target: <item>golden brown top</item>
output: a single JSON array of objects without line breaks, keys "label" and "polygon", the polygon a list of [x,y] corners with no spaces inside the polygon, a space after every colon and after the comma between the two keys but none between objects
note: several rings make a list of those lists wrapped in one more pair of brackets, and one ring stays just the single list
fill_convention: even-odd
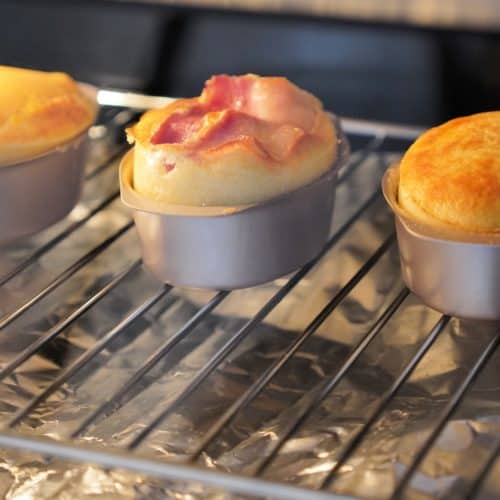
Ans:
[{"label": "golden brown top", "polygon": [[440,221],[454,225],[467,231],[480,232],[500,232],[500,111],[477,114],[452,120],[440,126],[431,129],[418,138],[405,154],[400,164],[399,204],[409,212],[416,214],[420,211]]},{"label": "golden brown top", "polygon": [[97,106],[93,100],[84,94],[74,80],[64,73],[51,73],[4,66],[0,66],[0,165],[14,163],[48,151],[77,136],[92,124],[96,116]]}]

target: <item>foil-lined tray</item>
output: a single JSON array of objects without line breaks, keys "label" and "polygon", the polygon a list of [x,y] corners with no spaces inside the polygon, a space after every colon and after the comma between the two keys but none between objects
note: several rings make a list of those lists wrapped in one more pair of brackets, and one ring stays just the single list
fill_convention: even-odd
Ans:
[{"label": "foil-lined tray", "polygon": [[[286,349],[394,231],[392,215],[379,195],[343,236],[187,400],[157,427],[141,445],[138,451],[159,460],[182,461],[188,458],[214,422]],[[109,198],[109,203],[46,253],[0,288],[0,315],[5,317],[36,294],[75,261],[123,227],[123,234],[46,296],[0,331],[0,362],[2,366],[141,257],[130,215],[114,195],[117,188],[117,161],[98,169],[116,145],[113,137],[104,130],[96,130],[83,199],[67,220],[32,238],[0,251],[0,275],[5,275],[39,247]],[[395,241],[257,397],[241,410],[196,460],[198,465],[251,476],[326,380],[334,374],[403,288]],[[327,490],[335,494],[365,498],[389,498],[397,482],[431,432],[455,390],[499,330],[499,324],[462,321],[452,318],[405,382],[334,477]],[[420,348],[441,315],[410,294],[329,395],[289,439],[263,471],[262,478],[317,489],[335,465],[344,446],[363,427],[381,399]],[[103,350],[13,429],[24,435],[45,436],[65,442],[91,412],[113,395],[154,350],[183,326],[216,293],[173,288],[147,312],[132,323]],[[100,419],[72,443],[126,447],[160,410],[174,400],[206,363],[286,282],[286,276],[264,286],[232,292],[183,340],[153,368],[111,413]],[[116,470],[13,450],[0,450],[0,497],[9,499],[172,498],[243,498],[236,494],[198,484],[164,480],[126,470]],[[447,423],[405,490],[405,498],[459,498],[480,471],[500,434],[500,352],[494,353]],[[71,363],[162,286],[140,266],[44,348],[0,381],[0,425],[5,425]],[[369,154],[358,167],[349,167],[340,175],[332,235],[378,190],[382,172],[399,155],[378,150]],[[481,491],[484,498],[500,497],[499,464],[493,468]]]}]

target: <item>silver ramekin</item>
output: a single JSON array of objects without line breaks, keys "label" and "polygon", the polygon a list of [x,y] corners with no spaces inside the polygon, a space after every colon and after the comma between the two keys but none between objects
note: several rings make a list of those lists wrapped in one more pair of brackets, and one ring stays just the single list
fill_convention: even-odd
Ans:
[{"label": "silver ramekin", "polygon": [[44,154],[22,162],[5,166],[0,166],[0,243],[7,243],[20,237],[35,233],[49,226],[62,218],[74,207],[78,200],[81,192],[88,139],[86,131],[75,139]]},{"label": "silver ramekin", "polygon": [[[46,152],[29,159],[0,167],[0,244],[8,243],[18,238],[38,232],[61,219],[70,212],[77,202],[81,192],[88,146],[88,129],[75,138]],[[79,83],[81,90],[96,102],[96,89],[89,85]]]},{"label": "silver ramekin", "polygon": [[120,166],[120,185],[122,202],[132,209],[141,244],[144,263],[159,280],[177,285],[196,288],[227,289],[243,288],[266,282],[293,271],[316,256],[321,250],[328,238],[331,223],[338,169],[345,163],[349,155],[348,143],[336,121],[339,140],[337,158],[330,170],[311,183],[294,191],[255,205],[234,207],[202,207],[171,205],[165,206],[139,195],[132,187],[133,156],[131,150],[126,154]]},{"label": "silver ramekin", "polygon": [[467,232],[455,229],[445,224],[429,224],[411,217],[399,204],[397,198],[399,179],[399,165],[394,165],[387,170],[381,182],[385,198],[395,214],[396,227],[399,247],[402,275],[409,289],[422,299],[424,303],[443,313],[463,318],[489,320],[500,320],[500,234],[483,234]]}]

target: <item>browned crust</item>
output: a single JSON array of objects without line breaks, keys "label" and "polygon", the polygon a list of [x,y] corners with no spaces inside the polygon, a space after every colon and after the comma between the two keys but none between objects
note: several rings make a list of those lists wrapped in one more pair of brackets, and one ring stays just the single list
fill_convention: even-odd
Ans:
[{"label": "browned crust", "polygon": [[76,82],[64,73],[50,73],[0,66],[0,161],[13,160],[17,157],[21,158],[46,151],[77,136],[93,123],[97,110],[97,105],[82,93]]},{"label": "browned crust", "polygon": [[402,204],[406,196],[428,214],[441,221],[453,224],[467,230],[481,232],[500,232],[500,111],[477,114],[452,120],[426,132],[408,149],[401,162],[399,191]]}]

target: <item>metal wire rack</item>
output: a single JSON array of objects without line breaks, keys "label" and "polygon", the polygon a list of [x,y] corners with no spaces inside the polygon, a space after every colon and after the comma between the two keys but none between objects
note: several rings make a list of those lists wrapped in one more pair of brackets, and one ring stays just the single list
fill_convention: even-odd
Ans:
[{"label": "metal wire rack", "polygon": [[[390,214],[383,204],[378,186],[381,173],[419,133],[413,128],[343,119],[343,125],[355,150],[351,162],[340,174],[335,221],[330,239],[319,257],[291,276],[264,287],[243,291],[191,292],[156,283],[142,267],[131,218],[119,202],[116,181],[116,161],[124,150],[118,130],[133,116],[127,111],[107,110],[102,123],[91,129],[92,147],[82,202],[66,220],[27,241],[2,249],[0,260],[1,425],[0,446],[56,459],[94,463],[109,469],[121,468],[180,483],[197,483],[236,494],[277,498],[340,498],[344,495],[364,496],[351,483],[370,468],[361,458],[384,441],[380,421],[399,410],[402,430],[398,438],[404,440],[420,425],[420,433],[407,455],[391,448],[384,457],[392,464],[390,486],[377,482],[368,496],[397,498],[422,489],[422,476],[433,476],[425,466],[454,421],[469,407],[468,426],[486,420],[500,422],[499,390],[489,386],[488,408],[483,402],[469,410],[478,393],[500,366],[497,349],[500,338],[499,325],[464,323],[427,309],[400,283],[397,252]],[[482,450],[467,476],[459,467],[446,473],[456,479],[443,492],[467,499],[483,494],[500,452],[499,425],[489,429],[489,439],[473,443]],[[345,394],[364,393],[370,398],[360,415],[336,415],[324,406],[354,373],[364,374]],[[437,395],[419,391],[417,399],[427,415],[417,417],[404,406],[404,394],[411,392],[437,358],[444,366],[432,380],[441,380]],[[312,358],[317,379],[307,383],[279,408],[273,408],[273,397],[294,380],[293,364]],[[322,436],[317,415],[326,414],[335,433],[320,440],[301,457],[298,436]],[[271,421],[264,441],[243,468],[241,445]],[[177,371],[183,380],[168,384],[162,397],[143,397],[167,372]],[[225,376],[221,402],[211,408],[202,394]],[[122,349],[128,350],[130,364],[84,385],[122,355]],[[189,437],[174,444],[184,432],[177,419],[182,412],[191,415]],[[179,368],[189,355],[208,342],[209,348],[187,368]],[[156,330],[155,342],[137,349],[135,342]],[[386,372],[384,348],[400,361]],[[132,426],[122,434],[116,429],[122,418],[130,418]],[[465,344],[452,353],[445,336]],[[245,358],[258,352],[259,360],[242,370]],[[262,329],[279,326],[279,342],[269,347],[276,335]],[[359,308],[369,295],[371,305],[359,317]],[[307,463],[300,472],[286,473],[296,463]],[[348,408],[347,400],[333,399],[337,408]],[[347,341],[341,328],[357,331]],[[465,457],[471,448],[462,447],[456,454]],[[335,362],[326,352],[335,344]],[[84,404],[77,392],[86,386]],[[243,431],[242,414],[251,430]],[[126,410],[135,401],[139,410]],[[403,342],[400,331],[412,339]],[[372,372],[379,363],[384,372]],[[226,462],[213,459],[225,454]],[[232,466],[227,456],[238,459]],[[170,445],[157,445],[172,438]]]}]

